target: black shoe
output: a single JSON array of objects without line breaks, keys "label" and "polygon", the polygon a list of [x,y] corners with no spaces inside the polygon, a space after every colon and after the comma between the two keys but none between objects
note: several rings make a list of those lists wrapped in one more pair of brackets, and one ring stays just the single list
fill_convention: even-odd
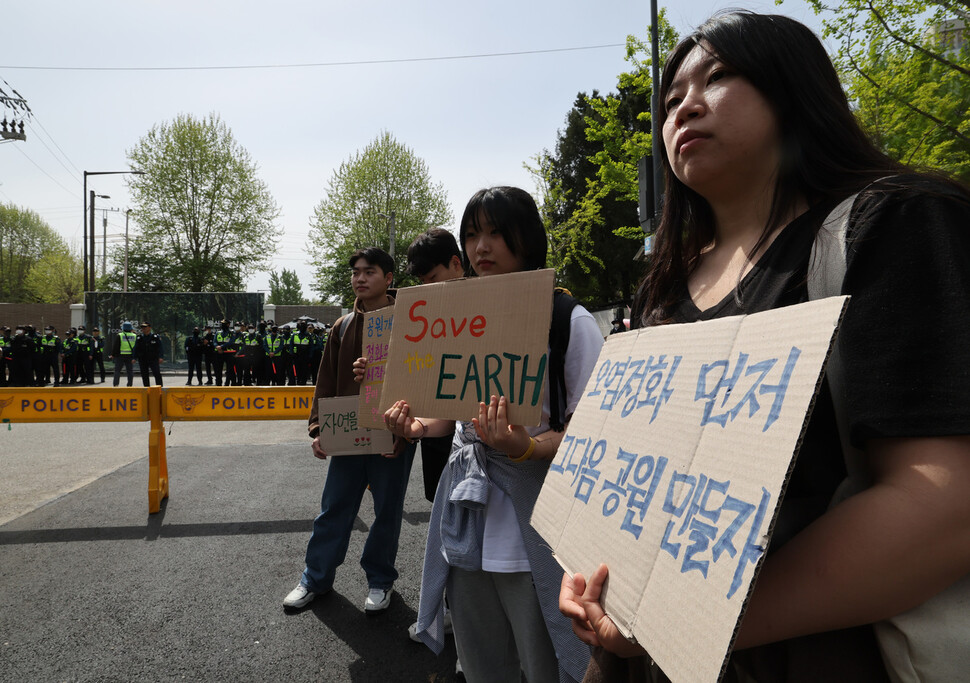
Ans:
[{"label": "black shoe", "polygon": [[192,386],[192,384],[191,380],[186,383],[186,386]]}]

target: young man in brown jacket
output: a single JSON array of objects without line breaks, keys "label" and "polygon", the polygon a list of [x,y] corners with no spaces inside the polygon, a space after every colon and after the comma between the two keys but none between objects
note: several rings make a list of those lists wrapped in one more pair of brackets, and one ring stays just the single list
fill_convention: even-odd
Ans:
[{"label": "young man in brown jacket", "polygon": [[[306,552],[306,566],[298,586],[286,596],[282,605],[287,609],[299,609],[332,589],[336,569],[344,560],[353,526],[364,493],[370,485],[374,500],[375,520],[370,528],[361,558],[361,565],[367,577],[369,591],[363,607],[367,613],[381,612],[389,606],[393,584],[398,575],[395,566],[405,496],[415,445],[395,442],[395,453],[382,455],[350,455],[334,457],[330,462],[321,502],[321,511],[316,518]],[[335,323],[327,342],[319,369],[309,422],[312,453],[319,459],[327,459],[327,444],[319,435],[318,399],[337,396],[358,395],[360,385],[354,381],[353,362],[361,356],[364,313],[392,305],[395,301],[387,292],[393,278],[393,259],[381,249],[371,247],[355,252],[350,258],[351,280],[356,296],[353,313],[344,316]]]}]

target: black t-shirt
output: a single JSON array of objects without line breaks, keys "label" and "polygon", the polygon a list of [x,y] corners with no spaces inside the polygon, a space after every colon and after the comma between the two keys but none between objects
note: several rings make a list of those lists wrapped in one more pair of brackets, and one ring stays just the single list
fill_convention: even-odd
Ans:
[{"label": "black t-shirt", "polygon": [[[849,226],[849,247],[843,293],[852,296],[837,342],[842,359],[850,437],[854,446],[863,447],[870,438],[970,435],[970,205],[946,186],[926,177],[908,176],[874,183],[856,202]],[[739,284],[738,290],[704,312],[697,309],[685,288],[678,304],[671,311],[672,322],[683,323],[764,311],[806,301],[810,251],[818,229],[837,202],[818,204],[786,226]],[[828,384],[823,383],[779,514],[769,554],[822,514],[846,474]],[[735,655],[758,673],[757,680],[872,680],[880,667],[870,627],[789,640]]]}]

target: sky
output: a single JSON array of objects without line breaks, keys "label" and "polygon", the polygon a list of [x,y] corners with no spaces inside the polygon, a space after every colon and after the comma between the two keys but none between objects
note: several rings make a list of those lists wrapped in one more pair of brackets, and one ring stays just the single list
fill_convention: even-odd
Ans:
[{"label": "sky", "polygon": [[[278,223],[284,230],[271,268],[296,270],[308,298],[314,298],[306,245],[311,217],[337,167],[386,130],[425,161],[434,181],[443,183],[456,220],[469,197],[481,187],[510,183],[534,192],[534,181],[524,166],[535,154],[554,148],[557,133],[579,92],[615,92],[617,75],[626,69],[624,42],[629,33],[646,38],[650,12],[649,1],[495,0],[485,3],[427,0],[422,2],[282,0],[270,3],[247,0],[109,0],[86,3],[54,0],[5,4],[0,77],[26,99],[34,115],[26,124],[27,140],[0,144],[0,202],[34,210],[80,252],[82,229],[82,172],[128,170],[127,153],[153,126],[187,113],[199,118],[216,112],[251,156],[282,212]],[[719,9],[735,7],[791,15],[818,31],[821,23],[804,0],[756,1],[679,0],[666,6],[669,20],[682,35]],[[108,246],[123,241],[129,198],[123,174],[88,177],[88,188],[111,199],[97,199],[97,254],[101,254],[102,218],[107,215]],[[250,275],[247,291],[269,291],[269,272]]]}]

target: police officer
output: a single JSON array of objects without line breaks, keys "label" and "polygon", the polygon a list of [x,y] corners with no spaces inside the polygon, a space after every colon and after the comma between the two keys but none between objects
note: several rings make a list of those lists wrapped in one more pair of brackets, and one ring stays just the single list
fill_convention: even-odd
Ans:
[{"label": "police officer", "polygon": [[115,338],[113,343],[112,352],[109,358],[114,360],[113,386],[118,386],[122,367],[126,368],[127,378],[127,386],[131,388],[133,381],[133,361],[136,342],[136,336],[131,322],[124,322],[121,330]]},{"label": "police officer", "polygon": [[159,363],[164,360],[162,356],[162,341],[160,335],[152,331],[151,324],[146,321],[141,324],[141,335],[137,338],[135,348],[135,356],[137,357],[144,387],[150,386],[149,371],[154,375],[157,386],[163,386]]},{"label": "police officer", "polygon": [[293,352],[291,342],[291,328],[285,325],[280,328],[280,333],[283,339],[282,362],[284,369],[285,380],[284,384],[292,386],[296,384],[296,378],[294,372],[294,363]]},{"label": "police officer", "polygon": [[92,359],[92,379],[90,380],[93,384],[93,367],[95,364],[99,367],[100,381],[103,385],[105,381],[105,369],[103,355],[105,340],[100,335],[100,331],[99,327],[95,326],[92,331],[91,341]]},{"label": "police officer", "polygon": [[93,364],[92,337],[86,333],[86,329],[83,325],[78,327],[77,343],[78,351],[75,360],[78,372],[79,384],[93,384]]},{"label": "police officer", "polygon": [[0,327],[0,387],[5,387],[9,385],[8,373],[7,368],[10,362],[11,340],[11,330],[7,325]]},{"label": "police officer", "polygon": [[44,378],[43,380],[45,385],[50,383],[51,372],[53,369],[54,387],[60,386],[61,380],[60,364],[61,364],[62,343],[59,337],[55,333],[55,329],[51,326],[46,326],[44,332],[44,336],[40,338],[40,343],[43,350]]},{"label": "police officer", "polygon": [[257,339],[257,343],[255,347],[255,356],[253,374],[253,383],[259,385],[269,385],[267,366],[264,345],[264,340],[267,334],[268,322],[264,320],[259,322],[256,333]]},{"label": "police officer", "polygon": [[77,380],[77,374],[76,359],[78,351],[77,332],[76,328],[71,327],[66,333],[62,348],[62,383],[70,385],[76,384]]},{"label": "police officer", "polygon": [[34,354],[34,348],[33,341],[26,335],[25,326],[18,325],[11,339],[10,350],[10,385],[14,387],[26,387],[33,383],[32,370],[32,358]]},{"label": "police officer", "polygon": [[41,336],[32,325],[25,325],[25,335],[29,340],[32,351],[30,363],[30,374],[32,385],[39,387],[44,386],[44,380],[45,370],[43,366],[43,349],[40,343]]},{"label": "police officer", "polygon": [[279,328],[275,324],[272,325],[270,333],[264,338],[263,343],[270,383],[277,386],[282,386],[286,384],[285,362],[283,357],[284,353],[285,341],[283,337],[279,332]]},{"label": "police officer", "polygon": [[252,385],[252,379],[253,357],[251,352],[250,339],[255,337],[255,329],[251,326],[247,327],[242,321],[237,329],[239,330],[236,339],[237,351],[234,358],[235,364],[236,380],[236,384],[248,386]]},{"label": "police officer", "polygon": [[191,386],[193,373],[197,374],[198,384],[202,386],[202,369],[203,347],[203,340],[200,334],[199,328],[195,326],[191,336],[186,337],[184,344],[184,348],[188,362],[188,375],[187,386]]},{"label": "police officer", "polygon": [[205,325],[202,337],[202,356],[205,366],[207,380],[205,385],[213,385],[213,367],[214,347],[215,341],[211,326]]},{"label": "police officer", "polygon": [[318,371],[321,361],[327,338],[326,327],[321,323],[319,327],[315,327],[312,331],[312,336],[313,342],[309,368],[310,374],[311,385],[316,385]]},{"label": "police officer", "polygon": [[295,376],[297,385],[305,385],[309,374],[309,367],[312,349],[313,340],[307,332],[307,324],[304,320],[297,323],[297,331],[290,338],[290,345]]},{"label": "police officer", "polygon": [[223,368],[229,363],[227,370],[227,385],[232,384],[231,379],[235,379],[231,364],[232,358],[236,351],[234,342],[235,336],[230,329],[230,324],[228,320],[223,319],[220,324],[220,329],[215,335],[215,346],[214,367],[217,386],[222,386],[223,382]]}]

